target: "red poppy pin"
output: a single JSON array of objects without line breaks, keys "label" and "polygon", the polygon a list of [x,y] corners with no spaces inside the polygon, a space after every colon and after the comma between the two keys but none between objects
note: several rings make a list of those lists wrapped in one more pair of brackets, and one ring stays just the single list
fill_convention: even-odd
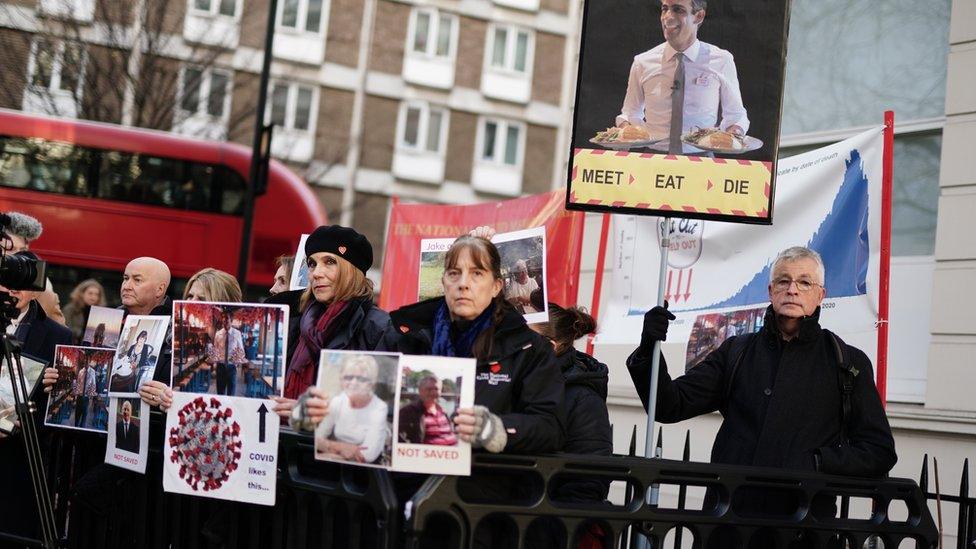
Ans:
[{"label": "red poppy pin", "polygon": [[406,333],[409,331],[409,327],[405,325],[401,325],[400,324],[399,329],[402,333]]},{"label": "red poppy pin", "polygon": [[501,370],[502,368],[500,364],[496,362],[489,365],[489,368],[492,374],[498,374]]},{"label": "red poppy pin", "polygon": [[338,246],[338,250],[340,254],[344,254],[346,252],[347,248],[346,246]]}]

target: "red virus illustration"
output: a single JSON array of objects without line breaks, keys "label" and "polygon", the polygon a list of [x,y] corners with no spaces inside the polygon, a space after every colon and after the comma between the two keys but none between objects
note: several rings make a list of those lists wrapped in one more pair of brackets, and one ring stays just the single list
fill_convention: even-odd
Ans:
[{"label": "red virus illustration", "polygon": [[231,419],[233,411],[230,407],[223,408],[220,401],[211,397],[208,402],[204,397],[198,397],[178,411],[178,425],[169,431],[169,443],[172,450],[170,461],[179,465],[179,475],[195,491],[206,491],[219,489],[229,478],[230,474],[237,469],[241,454],[240,425]]}]

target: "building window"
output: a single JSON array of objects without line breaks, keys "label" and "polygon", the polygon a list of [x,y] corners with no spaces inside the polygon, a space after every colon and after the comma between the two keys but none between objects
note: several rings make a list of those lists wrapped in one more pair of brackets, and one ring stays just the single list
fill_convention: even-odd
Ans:
[{"label": "building window", "polygon": [[400,116],[399,147],[406,150],[442,154],[444,149],[447,116],[444,109],[432,107],[425,103],[416,104],[406,104],[402,107]]},{"label": "building window", "polygon": [[325,0],[284,0],[280,3],[281,7],[278,16],[279,26],[283,28],[301,32],[318,33],[322,31],[323,16],[326,6]]},{"label": "building window", "polygon": [[531,52],[533,44],[532,35],[529,31],[511,26],[494,26],[489,28],[490,38],[489,67],[494,70],[525,74],[529,72],[530,68]]},{"label": "building window", "polygon": [[194,114],[205,114],[214,118],[223,119],[228,115],[230,94],[229,90],[231,79],[230,74],[224,71],[194,67],[186,67],[183,72],[182,86],[181,109],[187,113]]},{"label": "building window", "polygon": [[310,129],[312,113],[314,91],[311,87],[295,84],[277,83],[272,87],[270,120],[272,124],[288,129],[306,131]]},{"label": "building window", "polygon": [[508,166],[516,167],[520,165],[522,156],[524,129],[524,125],[520,123],[490,119],[486,119],[482,125],[480,155],[482,161]]},{"label": "building window", "polygon": [[411,29],[409,36],[410,45],[409,50],[411,54],[435,58],[452,58],[455,50],[455,28],[457,24],[457,18],[451,14],[441,13],[435,9],[418,8],[413,11],[410,25]]},{"label": "building window", "polygon": [[68,93],[73,95],[81,93],[81,84],[86,56],[83,47],[79,44],[71,42],[56,42],[38,38],[32,45],[29,67],[31,75],[29,81],[31,86],[38,90],[43,89]]},{"label": "building window", "polygon": [[238,10],[238,0],[192,0],[192,10],[198,14],[218,15],[230,17],[236,17]]},{"label": "building window", "polygon": [[60,18],[73,19],[80,22],[89,22],[93,20],[94,10],[94,0],[40,0],[38,6],[40,14]]}]

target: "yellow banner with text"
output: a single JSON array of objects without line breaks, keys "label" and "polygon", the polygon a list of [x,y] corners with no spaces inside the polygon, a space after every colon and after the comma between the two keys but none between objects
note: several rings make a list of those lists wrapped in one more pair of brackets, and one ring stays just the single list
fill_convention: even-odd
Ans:
[{"label": "yellow banner with text", "polygon": [[691,214],[742,217],[758,221],[769,218],[772,166],[770,162],[579,148],[575,150],[571,178],[569,204],[681,212]]}]

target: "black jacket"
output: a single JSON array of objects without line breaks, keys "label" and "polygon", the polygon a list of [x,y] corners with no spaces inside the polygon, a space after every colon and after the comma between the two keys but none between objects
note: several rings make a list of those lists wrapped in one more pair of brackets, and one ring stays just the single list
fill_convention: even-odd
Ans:
[{"label": "black jacket", "polygon": [[130,421],[128,433],[125,432],[123,421],[116,421],[116,448],[133,453],[139,453],[140,437],[140,425],[137,421]]},{"label": "black jacket", "polygon": [[[612,435],[606,402],[608,379],[608,367],[587,354],[574,349],[558,357],[565,383],[566,438],[563,451],[567,453],[609,456],[612,452]],[[564,484],[557,489],[557,498],[572,501],[603,501],[608,493],[609,481],[581,479]]]},{"label": "black jacket", "polygon": [[[489,359],[477,362],[475,386],[475,403],[486,407],[501,418],[509,435],[504,452],[529,454],[552,452],[561,449],[564,427],[563,411],[564,383],[550,345],[544,338],[528,328],[522,316],[513,310],[509,310],[496,327]],[[435,298],[401,308],[391,313],[390,324],[378,349],[416,355],[425,355],[431,352],[434,315],[445,299]]]},{"label": "black jacket", "polygon": [[[820,470],[827,473],[855,476],[881,477],[892,468],[897,459],[890,427],[875,386],[873,369],[866,355],[858,349],[848,346],[848,354],[858,370],[852,400],[853,408],[848,427],[850,444],[841,441],[842,403],[836,356],[818,322],[820,309],[802,322],[798,336],[789,342],[782,340],[771,307],[767,311],[763,328],[743,352],[742,360],[729,386],[733,360],[731,337],[686,374],[672,381],[662,359],[659,379],[656,412],[658,422],[673,423],[718,410],[722,412],[724,419],[714,442],[711,459],[715,463],[762,466],[806,470],[815,469],[815,453],[820,456]],[[628,358],[627,365],[640,396],[646,407],[651,359],[649,350],[639,348]]]},{"label": "black jacket", "polygon": [[35,300],[29,304],[28,311],[18,326],[15,332],[15,338],[22,343],[22,353],[39,359],[50,364],[53,360],[56,345],[69,345],[73,343],[73,337],[70,329],[47,317],[39,303]]},{"label": "black jacket", "polygon": [[[371,351],[377,348],[389,323],[389,314],[373,304],[371,299],[363,298],[351,302],[351,308],[343,313],[346,319],[344,327],[336,332],[324,348],[336,350],[356,350]],[[304,290],[295,290],[280,293],[267,299],[265,304],[283,304],[289,306],[289,318],[287,363],[290,363],[301,333],[301,319],[300,298]]]}]

